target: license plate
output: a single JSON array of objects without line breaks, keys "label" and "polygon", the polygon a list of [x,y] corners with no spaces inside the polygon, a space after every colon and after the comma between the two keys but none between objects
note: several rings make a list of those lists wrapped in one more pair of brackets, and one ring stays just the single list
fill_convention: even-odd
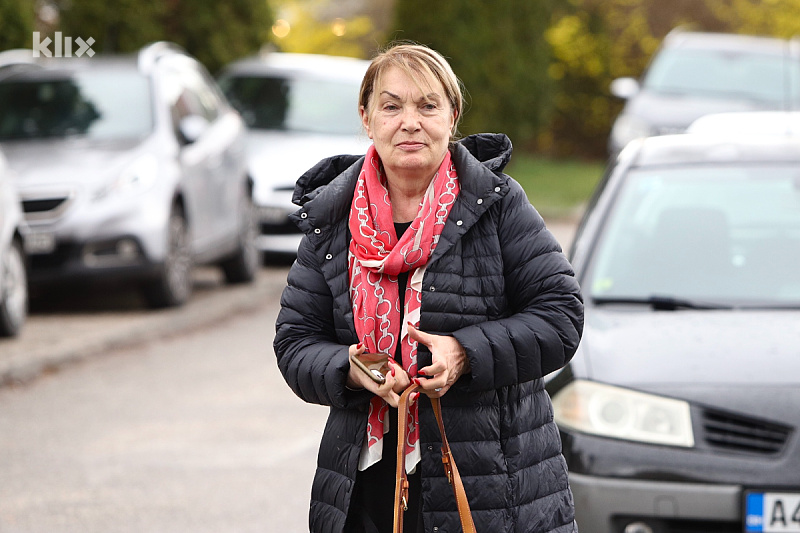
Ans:
[{"label": "license plate", "polygon": [[745,532],[777,533],[788,532],[800,532],[800,493],[758,492],[751,492],[746,495],[745,502]]},{"label": "license plate", "polygon": [[55,237],[53,233],[43,232],[31,232],[25,235],[25,249],[28,254],[45,254],[53,252],[56,247]]}]

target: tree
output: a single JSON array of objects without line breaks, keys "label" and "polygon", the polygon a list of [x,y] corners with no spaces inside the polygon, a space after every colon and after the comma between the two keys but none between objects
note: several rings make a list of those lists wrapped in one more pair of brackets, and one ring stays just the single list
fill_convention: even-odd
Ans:
[{"label": "tree", "polygon": [[168,40],[183,46],[188,52],[198,58],[212,72],[230,61],[255,52],[269,40],[269,30],[272,24],[272,14],[265,0],[229,0],[225,2],[205,0],[118,0],[112,4],[102,0],[61,0],[61,29],[65,35],[96,39],[93,48],[96,52],[111,53],[133,52],[151,41]]},{"label": "tree", "polygon": [[396,4],[393,38],[418,42],[432,47],[448,58],[456,74],[463,82],[467,92],[467,108],[461,128],[464,134],[485,131],[501,131],[508,134],[516,145],[531,147],[545,122],[550,109],[552,81],[547,75],[550,53],[549,47],[544,39],[544,33],[549,23],[553,0],[499,0],[491,3],[474,0],[453,0],[437,4],[436,9],[430,9],[430,0],[398,0]]},{"label": "tree", "polygon": [[150,42],[163,39],[165,34],[162,22],[166,12],[166,5],[161,0],[118,0],[113,3],[102,0],[74,0],[67,2],[62,0],[59,4],[60,18],[60,29],[64,35],[86,40],[91,37],[95,41],[91,48],[97,53],[117,53],[132,52]]},{"label": "tree", "polygon": [[231,61],[256,52],[269,41],[270,31],[273,22],[272,15],[266,0],[227,0],[223,2],[216,0],[168,0],[168,8],[166,18],[167,37],[185,48],[202,62],[212,73]]},{"label": "tree", "polygon": [[2,30],[0,33],[0,50],[30,47],[32,40],[32,34],[34,30],[34,8],[33,3],[29,0],[0,0],[0,27]]}]

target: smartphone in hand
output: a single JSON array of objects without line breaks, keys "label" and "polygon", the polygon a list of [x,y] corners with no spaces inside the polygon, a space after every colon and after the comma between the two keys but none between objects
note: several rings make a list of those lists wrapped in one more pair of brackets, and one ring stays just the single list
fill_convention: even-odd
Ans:
[{"label": "smartphone in hand", "polygon": [[386,375],[390,372],[390,368],[388,360],[389,358],[388,354],[374,353],[364,353],[359,355],[349,355],[352,362],[374,382],[381,385],[385,383]]}]

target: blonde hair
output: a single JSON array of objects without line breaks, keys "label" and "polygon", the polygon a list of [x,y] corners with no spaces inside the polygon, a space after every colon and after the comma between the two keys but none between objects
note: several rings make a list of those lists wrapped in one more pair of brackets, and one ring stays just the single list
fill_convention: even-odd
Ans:
[{"label": "blonde hair", "polygon": [[365,74],[361,84],[359,98],[359,104],[369,116],[371,109],[371,97],[383,74],[391,67],[397,67],[404,71],[425,94],[422,84],[430,86],[432,80],[437,80],[442,86],[445,92],[445,96],[453,109],[457,112],[451,134],[451,141],[456,138],[458,126],[461,119],[464,103],[462,84],[455,74],[446,59],[436,51],[428,47],[414,43],[396,43],[378,54],[372,61]]}]

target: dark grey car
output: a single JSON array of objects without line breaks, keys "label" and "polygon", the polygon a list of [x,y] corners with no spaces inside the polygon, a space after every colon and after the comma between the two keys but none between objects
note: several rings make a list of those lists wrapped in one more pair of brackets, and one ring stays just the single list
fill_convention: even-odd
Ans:
[{"label": "dark grey car", "polygon": [[581,346],[572,362],[547,382],[568,463],[580,530],[585,533],[800,531],[800,234],[800,139],[777,136],[733,140],[705,135],[688,134],[647,138],[628,145],[602,181],[576,236],[570,255],[586,300],[586,324]]},{"label": "dark grey car", "polygon": [[776,38],[695,32],[676,30],[666,36],[640,81],[629,78],[620,78],[611,83],[611,93],[626,100],[624,108],[614,122],[609,140],[609,153],[616,155],[630,140],[648,136],[681,133],[697,118],[711,113],[790,109],[800,103],[800,59],[796,43]]},{"label": "dark grey car", "polygon": [[140,286],[149,304],[156,306],[180,305],[188,299],[192,286],[192,267],[196,264],[220,264],[228,282],[251,282],[260,263],[255,241],[257,227],[252,204],[252,181],[247,173],[245,126],[239,114],[232,109],[201,64],[170,43],[155,43],[130,56],[58,59],[7,67],[0,71],[0,143],[13,169],[30,231],[26,243],[30,259],[30,282],[33,289],[63,282],[112,280]]}]

